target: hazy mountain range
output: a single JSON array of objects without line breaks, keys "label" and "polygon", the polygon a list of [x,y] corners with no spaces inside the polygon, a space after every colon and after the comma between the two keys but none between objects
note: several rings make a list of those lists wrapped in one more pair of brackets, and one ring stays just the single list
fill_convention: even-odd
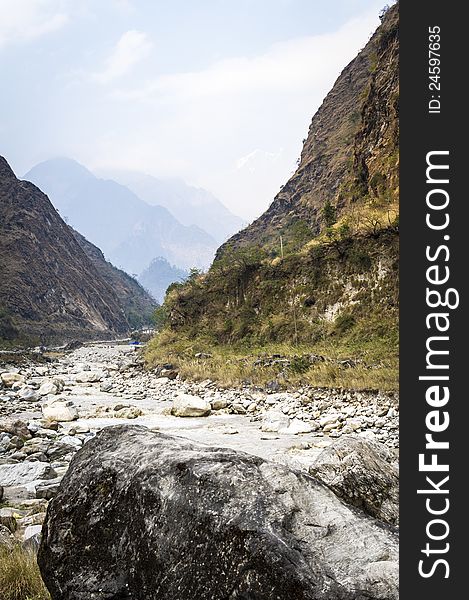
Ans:
[{"label": "hazy mountain range", "polygon": [[184,225],[188,226],[195,225],[208,233],[220,244],[247,225],[245,221],[232,213],[212,194],[204,189],[188,185],[183,180],[175,178],[160,179],[146,174],[132,171],[117,170],[99,172],[99,174],[114,180],[128,188],[148,204],[162,206],[166,208]]},{"label": "hazy mountain range", "polygon": [[[84,166],[69,158],[56,158],[37,164],[23,178],[32,182],[46,193],[63,218],[73,227],[103,251],[107,259],[129,273],[140,275],[154,259],[160,256],[179,269],[199,268],[204,270],[210,265],[219,242],[242,226],[243,221],[230,213],[219,201],[206,191],[188,186],[179,180],[160,181],[156,178],[137,173],[121,175],[119,180],[128,182],[128,187],[111,179],[99,178]],[[182,223],[176,214],[185,216]],[[209,230],[216,232],[216,237],[210,235]],[[179,279],[179,273],[175,273],[175,279]]]},{"label": "hazy mountain range", "polygon": [[158,257],[151,262],[148,268],[143,271],[139,278],[141,284],[159,303],[163,302],[166,292],[169,285],[176,282],[181,283],[189,276],[189,272],[171,265],[165,258]]}]

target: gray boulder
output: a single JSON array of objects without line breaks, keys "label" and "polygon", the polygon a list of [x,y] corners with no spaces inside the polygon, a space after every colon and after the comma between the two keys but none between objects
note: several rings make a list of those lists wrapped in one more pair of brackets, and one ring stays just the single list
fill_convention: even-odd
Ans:
[{"label": "gray boulder", "polygon": [[22,462],[24,463],[10,464],[0,464],[0,484],[5,487],[10,486],[19,486],[31,483],[37,480],[47,480],[56,477],[56,473],[49,464],[41,462]]},{"label": "gray boulder", "polygon": [[358,436],[347,435],[340,438],[323,450],[309,470],[310,474],[324,483],[337,495],[352,505],[362,509],[370,515],[388,523],[398,524],[399,518],[399,480],[398,469],[392,463],[394,457],[388,448],[379,442],[368,440]]},{"label": "gray boulder", "polygon": [[117,426],[104,429],[76,454],[56,496],[49,505],[38,560],[43,578],[54,600],[78,600],[132,598],[136,600],[287,600],[389,600],[398,598],[398,542],[395,528],[386,526],[343,503],[327,487],[310,477],[254,456],[228,449],[215,448],[154,432],[139,426]]}]

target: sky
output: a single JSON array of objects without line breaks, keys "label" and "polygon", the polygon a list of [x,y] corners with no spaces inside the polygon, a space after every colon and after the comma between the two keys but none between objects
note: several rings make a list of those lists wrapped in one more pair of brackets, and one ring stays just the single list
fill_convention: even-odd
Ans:
[{"label": "sky", "polygon": [[261,214],[294,171],[312,117],[343,68],[366,43],[379,23],[379,13],[386,2],[379,0],[0,0],[0,151],[20,177],[40,161],[59,156],[74,158],[92,170],[130,169],[161,177],[180,177],[188,183],[211,190],[232,212],[250,221]]}]

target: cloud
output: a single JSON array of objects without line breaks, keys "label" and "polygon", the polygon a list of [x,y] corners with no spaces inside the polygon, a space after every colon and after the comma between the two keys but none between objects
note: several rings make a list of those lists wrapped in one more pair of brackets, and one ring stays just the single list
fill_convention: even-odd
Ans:
[{"label": "cloud", "polygon": [[182,102],[212,99],[239,94],[274,93],[293,93],[304,92],[318,87],[318,83],[330,78],[330,74],[334,65],[344,65],[344,60],[351,58],[350,49],[358,50],[360,41],[364,46],[363,31],[371,34],[376,24],[376,15],[370,14],[363,18],[350,21],[338,31],[326,34],[299,38],[275,44],[264,53],[258,56],[248,57],[237,57],[218,61],[202,70],[190,72],[163,75],[138,88],[119,90],[115,96],[125,100],[153,101],[156,99]]},{"label": "cloud", "polygon": [[[133,108],[134,128],[126,137],[126,159],[133,168],[141,161],[146,171],[181,176],[202,187],[207,187],[217,195],[235,212],[247,218],[253,218],[266,208],[275,195],[292,174],[312,117],[341,71],[366,43],[379,21],[374,10],[354,19],[337,30],[326,34],[297,38],[274,44],[259,55],[234,57],[215,62],[200,70],[162,75],[135,86],[121,86],[112,90],[107,100],[115,100],[114,109],[124,115],[130,104]],[[102,154],[108,164],[124,160],[114,139]],[[172,172],[174,156],[178,158],[179,173]]]},{"label": "cloud", "polygon": [[146,33],[135,30],[129,30],[122,35],[111,53],[106,60],[104,69],[99,72],[93,74],[92,78],[102,84],[107,84],[123,76],[132,70],[134,66],[149,56],[152,49],[153,45]]},{"label": "cloud", "polygon": [[16,43],[27,42],[60,29],[69,21],[69,16],[63,9],[63,3],[59,0],[0,0],[0,47]]}]

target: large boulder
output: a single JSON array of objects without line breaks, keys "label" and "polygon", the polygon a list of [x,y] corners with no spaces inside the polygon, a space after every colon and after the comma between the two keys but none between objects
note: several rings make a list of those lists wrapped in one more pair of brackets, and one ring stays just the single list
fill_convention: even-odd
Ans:
[{"label": "large boulder", "polygon": [[211,411],[211,404],[204,399],[190,394],[180,393],[173,401],[172,409],[171,411],[174,416],[183,417],[199,417],[208,416]]},{"label": "large boulder", "polygon": [[154,432],[140,426],[117,426],[104,429],[75,455],[58,491],[48,508],[38,560],[43,578],[54,600],[77,600],[132,598],[136,600],[273,600],[278,598],[301,600],[389,600],[398,598],[398,542],[395,528],[385,525],[346,505],[325,486],[309,476],[250,455],[229,449],[215,448]]},{"label": "large boulder", "polygon": [[310,474],[320,480],[347,502],[366,511],[371,516],[392,524],[398,524],[399,516],[399,477],[397,468],[393,463],[393,457],[391,452],[384,444],[357,436],[347,435],[340,438],[323,450],[309,470]]}]

